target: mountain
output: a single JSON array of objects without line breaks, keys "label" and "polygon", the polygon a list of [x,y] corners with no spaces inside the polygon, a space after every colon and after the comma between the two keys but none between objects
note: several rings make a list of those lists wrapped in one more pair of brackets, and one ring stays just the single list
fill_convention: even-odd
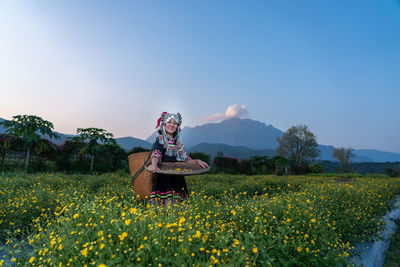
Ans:
[{"label": "mountain", "polygon": [[[333,152],[333,150],[336,148],[332,146],[320,145],[318,147],[320,151],[320,156],[319,154],[318,160],[337,161],[337,159],[332,156]],[[373,157],[374,159],[373,155],[371,155],[372,157],[370,158],[359,154],[358,151],[359,150],[356,150],[353,152],[355,156],[352,158],[351,159],[352,162],[372,162],[377,161],[372,159]]]},{"label": "mountain", "polygon": [[400,162],[400,154],[398,153],[388,152],[376,150],[368,149],[358,149],[354,151],[354,154],[361,156],[367,157],[371,159],[376,162]]},{"label": "mountain", "polygon": [[[194,151],[193,148],[200,152],[204,152],[212,155],[217,152],[220,151],[227,155],[241,155],[245,158],[255,155],[267,155],[265,154],[259,154],[261,150],[269,150],[270,155],[275,155],[270,150],[275,150],[278,145],[277,138],[282,136],[283,132],[276,128],[261,122],[248,119],[231,118],[218,123],[210,123],[194,127],[184,127],[182,130],[182,141],[185,145],[188,151]],[[351,158],[352,162],[373,162],[400,161],[400,153],[393,153],[376,150],[353,150],[355,157]],[[320,144],[319,148],[321,152],[318,160],[323,160],[336,161],[332,154],[335,147]],[[155,131],[150,137],[145,140],[152,143],[158,134]],[[229,146],[222,147],[222,143]],[[252,150],[258,150],[257,152]]]},{"label": "mountain", "polygon": [[228,156],[232,157],[246,159],[244,158],[249,158],[253,156],[265,156],[272,157],[276,155],[275,149],[267,149],[257,150],[242,146],[232,146],[225,144],[215,144],[201,143],[186,150],[189,152],[202,152],[208,154],[213,158],[215,157],[218,152],[222,152],[224,156]]},{"label": "mountain", "polygon": [[143,148],[150,149],[152,144],[146,141],[142,140],[138,138],[130,137],[124,137],[122,138],[116,138],[116,142],[124,149],[127,151],[135,147],[139,147],[139,146]]},{"label": "mountain", "polygon": [[[190,152],[203,152],[209,154],[213,157],[218,152],[223,152],[224,155],[242,158],[248,158],[255,155],[263,155],[274,156],[276,147],[278,146],[277,138],[283,135],[282,131],[272,126],[255,120],[247,119],[231,118],[218,123],[209,123],[193,127],[184,127],[182,130],[182,141],[186,148]],[[395,153],[369,149],[359,149],[352,152],[356,155],[351,160],[354,162],[400,162],[400,153]],[[123,148],[128,151],[134,147],[140,146],[144,148],[150,148],[158,133],[154,132],[150,137],[145,140],[132,137],[115,138],[117,142]],[[331,155],[335,147],[320,144],[319,148],[321,152],[318,160],[322,160],[337,161]],[[68,138],[75,135],[64,134],[58,133],[62,139],[52,140],[55,144],[60,144]],[[0,133],[5,132],[4,128],[0,126]],[[0,118],[0,122],[4,120]]]},{"label": "mountain", "polygon": [[[188,152],[201,152],[209,154],[213,159],[218,152],[222,152],[224,156],[229,156],[237,158],[249,158],[253,156],[264,156],[273,157],[277,155],[275,149],[252,149],[247,147],[241,146],[232,146],[224,144],[217,144],[201,143],[187,149]],[[321,152],[319,158],[316,160],[334,161],[338,161],[332,156],[333,151],[336,147],[323,145],[318,145]],[[364,162],[373,162],[370,157],[363,156],[359,154],[355,154],[355,156],[350,160],[355,163]],[[378,151],[383,155],[387,152]],[[397,159],[394,156],[393,159]],[[380,161],[374,160],[376,162]],[[384,156],[381,158],[384,159]]]},{"label": "mountain", "polygon": [[[232,146],[242,146],[253,149],[275,149],[278,145],[277,138],[282,136],[283,132],[271,125],[267,125],[261,122],[249,119],[230,118],[232,119],[227,119],[219,123],[209,123],[194,127],[184,127],[182,130],[182,141],[185,146],[189,148],[201,143],[218,144],[226,144]],[[154,132],[146,141],[153,142],[158,133]]]}]

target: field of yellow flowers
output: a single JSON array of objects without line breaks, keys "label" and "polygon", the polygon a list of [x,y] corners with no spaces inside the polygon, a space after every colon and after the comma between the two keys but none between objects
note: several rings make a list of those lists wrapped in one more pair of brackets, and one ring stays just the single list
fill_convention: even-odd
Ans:
[{"label": "field of yellow flowers", "polygon": [[[124,266],[134,264],[140,266],[204,266],[217,265],[242,266],[331,266],[340,263],[347,265],[346,259],[353,253],[353,245],[379,237],[377,233],[384,224],[380,219],[393,205],[393,199],[400,194],[400,179],[390,178],[385,179],[361,178],[339,181],[331,177],[315,177],[299,176],[295,177],[269,176],[213,175],[191,176],[187,178],[188,187],[192,192],[188,201],[176,204],[170,209],[144,202],[136,202],[129,184],[130,178],[127,174],[81,175],[5,173],[0,175],[0,239],[7,247],[9,251],[5,258],[0,260],[0,265],[11,260],[15,265],[74,266]],[[27,248],[29,252],[20,254],[21,250]]]}]

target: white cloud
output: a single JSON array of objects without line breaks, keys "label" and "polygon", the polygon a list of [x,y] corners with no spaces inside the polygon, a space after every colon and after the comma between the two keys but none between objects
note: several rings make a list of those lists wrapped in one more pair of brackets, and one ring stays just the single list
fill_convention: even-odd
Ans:
[{"label": "white cloud", "polygon": [[220,113],[214,114],[210,116],[203,119],[203,121],[209,122],[213,122],[220,121],[230,118],[240,118],[245,117],[249,114],[246,106],[244,105],[240,106],[236,104],[229,106],[225,112],[224,114]]}]

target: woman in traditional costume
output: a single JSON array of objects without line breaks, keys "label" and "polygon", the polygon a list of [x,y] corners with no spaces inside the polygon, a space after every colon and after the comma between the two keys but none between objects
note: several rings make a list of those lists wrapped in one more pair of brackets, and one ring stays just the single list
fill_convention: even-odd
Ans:
[{"label": "woman in traditional costume", "polygon": [[[159,170],[158,166],[160,162],[191,162],[196,161],[203,169],[208,167],[207,163],[200,160],[191,159],[187,154],[185,149],[180,139],[182,118],[180,113],[175,114],[171,113],[163,112],[158,120],[156,128],[159,128],[158,132],[159,134],[156,139],[152,149],[151,159],[151,163],[147,168],[148,171],[155,172]],[[190,195],[183,175],[173,175],[156,173],[150,198],[151,201],[155,202],[161,200],[162,205],[166,205],[166,200],[174,200],[181,201],[185,199]]]}]

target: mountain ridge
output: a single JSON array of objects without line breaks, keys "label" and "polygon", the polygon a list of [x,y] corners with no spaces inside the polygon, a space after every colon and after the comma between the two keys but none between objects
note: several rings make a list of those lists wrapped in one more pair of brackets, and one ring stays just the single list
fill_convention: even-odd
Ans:
[{"label": "mountain ridge", "polygon": [[[192,127],[183,127],[182,132],[182,141],[186,148],[190,152],[204,152],[212,156],[218,152],[223,152],[224,155],[237,157],[246,158],[256,155],[262,155],[273,156],[275,150],[278,145],[276,138],[283,135],[282,131],[272,126],[265,123],[249,119],[231,118],[218,123],[209,123]],[[400,162],[400,153],[390,152],[372,149],[356,149],[352,152],[356,155],[352,160],[354,162]],[[115,138],[118,144],[127,151],[138,146],[149,149],[158,134],[156,131],[145,140],[128,136],[127,137]],[[332,155],[335,146],[320,144],[319,148],[321,152],[317,160],[324,160],[337,161]],[[53,143],[59,144],[74,135],[58,133],[62,139],[56,140],[52,139]],[[4,128],[0,127],[0,133],[4,133]],[[0,121],[4,120],[0,117]]]}]

